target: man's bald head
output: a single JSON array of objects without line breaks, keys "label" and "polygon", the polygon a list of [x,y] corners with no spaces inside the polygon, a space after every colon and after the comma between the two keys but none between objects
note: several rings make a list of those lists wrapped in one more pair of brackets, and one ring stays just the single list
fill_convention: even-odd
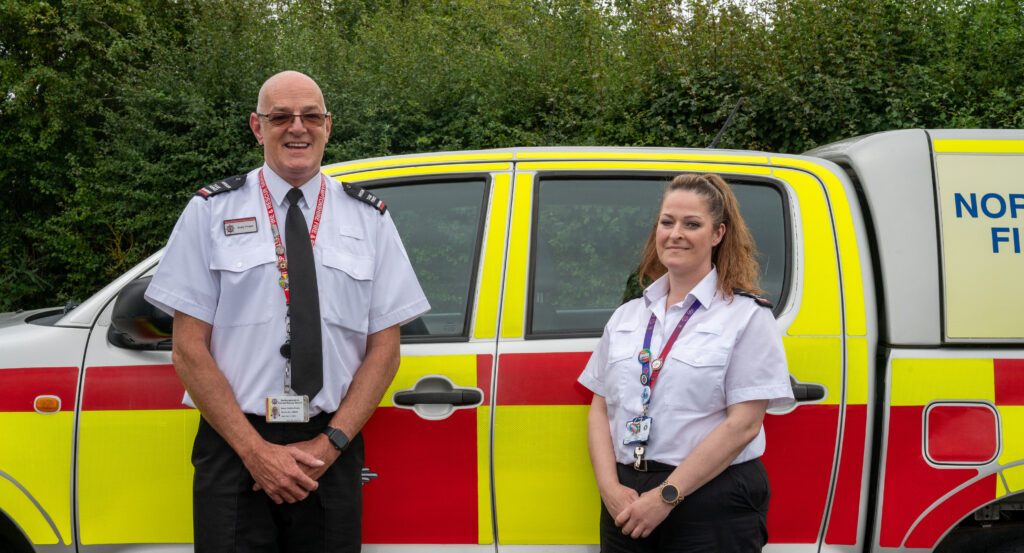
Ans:
[{"label": "man's bald head", "polygon": [[312,87],[320,101],[320,106],[326,113],[326,108],[322,92],[314,80],[301,72],[288,70],[275,74],[266,80],[259,91],[256,112],[261,113],[267,113],[273,106],[269,105],[270,99],[276,97],[278,92],[300,88]]},{"label": "man's bald head", "polygon": [[[249,124],[259,144],[263,145],[265,161],[271,170],[293,186],[301,186],[319,172],[332,123],[330,116],[326,111],[323,95],[318,85],[308,76],[295,71],[285,71],[270,77],[260,89],[256,112],[249,115]],[[307,115],[315,116],[303,118]]]}]

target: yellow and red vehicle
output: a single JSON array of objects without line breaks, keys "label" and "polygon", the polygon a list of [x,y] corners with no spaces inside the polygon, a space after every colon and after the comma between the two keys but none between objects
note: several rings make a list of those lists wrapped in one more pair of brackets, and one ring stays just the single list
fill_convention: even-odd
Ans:
[{"label": "yellow and red vehicle", "polygon": [[[732,183],[760,250],[763,278],[786,347],[797,406],[766,417],[767,465],[772,485],[768,551],[981,551],[1024,544],[1024,294],[1019,283],[1024,274],[1024,131],[905,131],[858,137],[797,156],[748,151],[623,148],[531,148],[411,155],[346,162],[325,167],[327,175],[371,189],[389,206],[433,310],[403,328],[402,368],[365,430],[364,541],[368,552],[435,551],[471,552],[596,551],[599,498],[586,451],[587,392],[575,382],[625,287],[654,218],[664,182],[679,172],[718,172]],[[191,446],[199,414],[181,404],[183,390],[170,364],[168,320],[141,301],[141,293],[158,260],[157,253],[69,312],[46,310],[0,316],[0,550],[18,552],[126,552],[191,550]]]}]

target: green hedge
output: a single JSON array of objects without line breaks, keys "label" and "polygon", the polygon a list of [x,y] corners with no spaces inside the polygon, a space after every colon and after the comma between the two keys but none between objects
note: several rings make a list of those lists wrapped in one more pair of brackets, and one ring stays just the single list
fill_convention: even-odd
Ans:
[{"label": "green hedge", "polygon": [[975,127],[1018,128],[1024,124],[1024,10],[1016,0],[688,0],[606,0],[594,2],[563,0],[443,0],[427,3],[405,0],[293,1],[235,0],[0,0],[0,78],[5,95],[0,101],[0,311],[44,306],[82,298],[163,245],[180,209],[198,186],[260,164],[261,154],[246,124],[261,81],[286,68],[302,70],[320,81],[335,122],[324,162],[411,152],[530,145],[628,145],[701,147],[708,146],[739,99],[744,103],[719,146],[796,153],[846,136],[897,128]]}]

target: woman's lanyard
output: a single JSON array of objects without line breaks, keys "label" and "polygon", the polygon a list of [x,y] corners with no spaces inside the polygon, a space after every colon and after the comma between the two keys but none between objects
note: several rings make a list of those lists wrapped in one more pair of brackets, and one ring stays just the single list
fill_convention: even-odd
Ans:
[{"label": "woman's lanyard", "polygon": [[656,316],[652,314],[645,334],[643,348],[637,356],[642,368],[640,379],[642,386],[641,396],[642,404],[642,415],[646,415],[651,400],[652,390],[658,378],[661,369],[667,356],[685,325],[691,317],[701,305],[699,301],[695,299],[693,303],[682,317],[664,346],[659,357],[651,360],[651,341],[656,321]]},{"label": "woman's lanyard", "polygon": [[[280,234],[272,199],[264,177],[262,168],[259,173],[260,188],[270,223],[270,228],[274,239],[275,251],[277,258],[277,267],[280,274],[279,283],[285,296],[286,306],[290,306],[290,298],[286,252]],[[281,354],[285,359],[284,390],[287,395],[291,393],[290,311],[286,312],[286,342],[280,347]],[[320,224],[327,186],[326,179],[321,172],[321,185],[309,236],[312,248],[315,243]]]},{"label": "woman's lanyard", "polygon": [[627,422],[625,437],[623,441],[623,445],[634,445],[635,468],[640,469],[653,422],[651,418],[647,415],[652,395],[652,391],[667,356],[687,322],[700,306],[699,300],[695,299],[693,303],[684,314],[665,344],[658,358],[652,360],[651,347],[651,342],[655,325],[657,320],[656,316],[652,313],[644,338],[643,348],[638,355],[638,360],[641,365],[641,373],[640,380],[642,387],[641,393],[642,409],[641,414]]}]

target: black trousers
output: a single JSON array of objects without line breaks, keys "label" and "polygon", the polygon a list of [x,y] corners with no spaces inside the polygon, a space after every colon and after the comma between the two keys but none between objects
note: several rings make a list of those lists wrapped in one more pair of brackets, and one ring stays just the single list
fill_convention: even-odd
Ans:
[{"label": "black trousers", "polygon": [[[318,488],[301,502],[276,504],[262,491],[252,491],[254,481],[238,455],[205,420],[201,419],[193,447],[192,460],[195,470],[193,496],[195,552],[200,553],[312,553],[359,552],[361,547],[361,520],[362,506],[361,473],[364,462],[364,449],[361,435],[356,436],[349,447],[320,478]],[[307,440],[318,435],[330,421],[330,414],[322,413],[306,423],[267,423],[263,417],[247,416],[263,439],[279,445]]]},{"label": "black trousers", "polygon": [[[766,471],[760,459],[754,459],[728,468],[685,499],[671,511],[668,517],[646,538],[635,539],[623,534],[603,504],[601,508],[600,533],[602,553],[678,553],[759,552],[768,541],[767,514],[770,496],[770,489]],[[663,464],[660,470],[637,472],[629,465],[619,464],[618,469],[619,482],[641,493],[659,486],[674,468]]]}]

